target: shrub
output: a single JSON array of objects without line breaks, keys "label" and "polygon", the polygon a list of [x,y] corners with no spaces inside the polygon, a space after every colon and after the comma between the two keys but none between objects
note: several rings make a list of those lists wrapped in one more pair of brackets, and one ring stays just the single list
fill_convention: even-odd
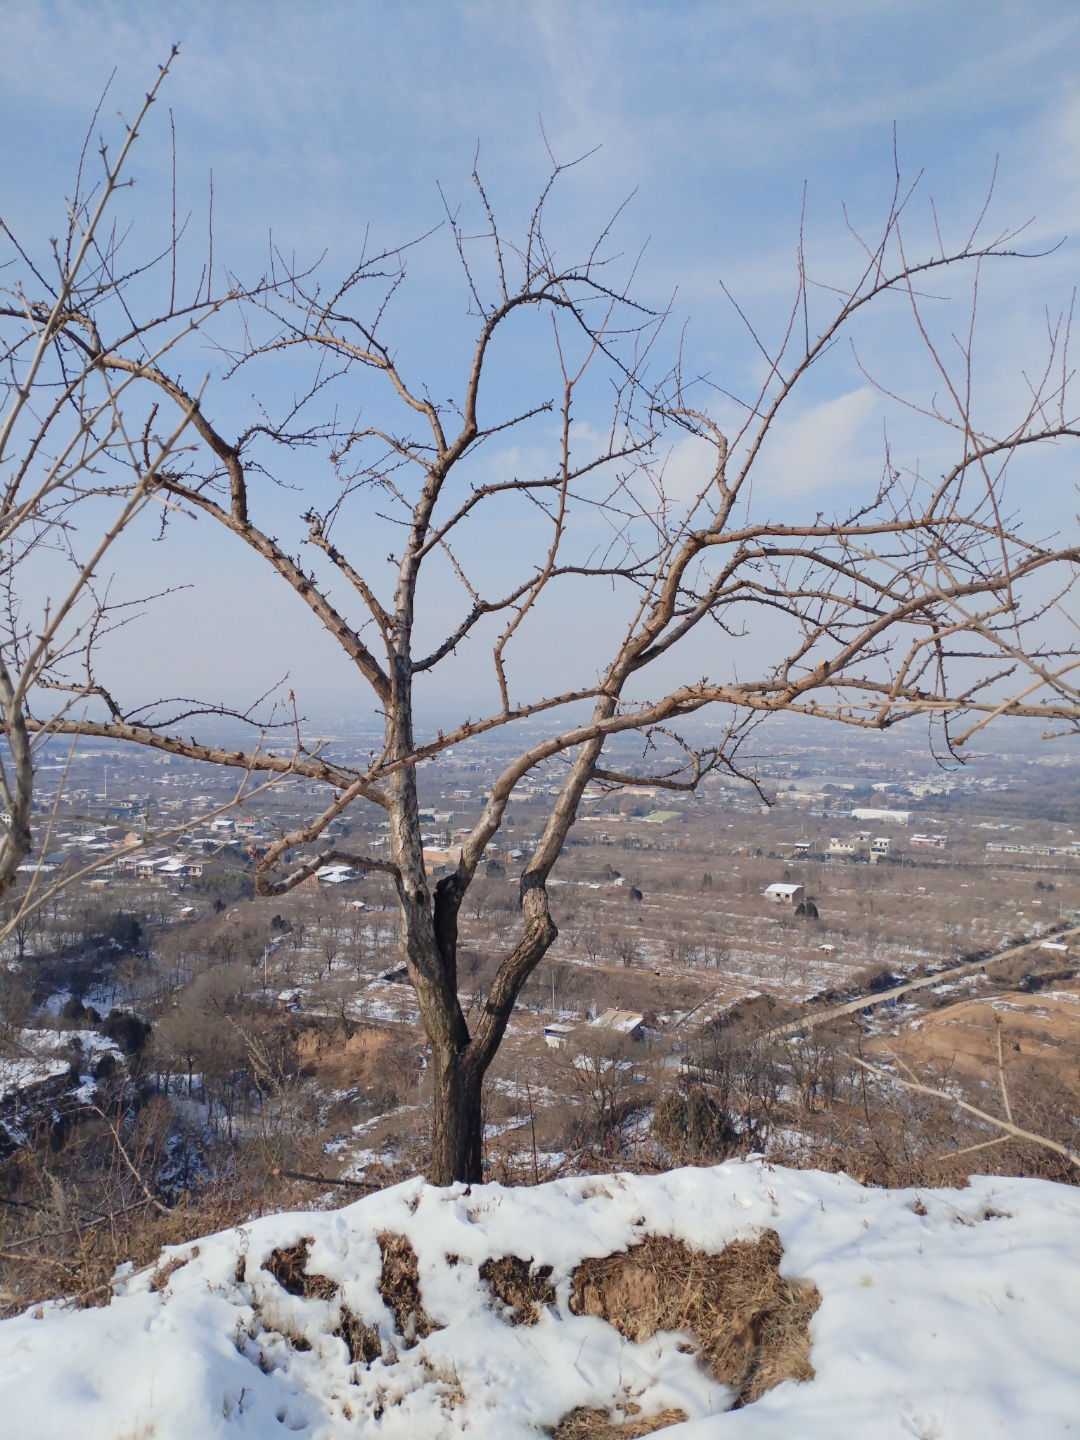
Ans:
[{"label": "shrub", "polygon": [[113,1008],[103,1026],[103,1033],[118,1044],[127,1056],[138,1054],[145,1046],[152,1030],[151,1024],[132,1013]]}]

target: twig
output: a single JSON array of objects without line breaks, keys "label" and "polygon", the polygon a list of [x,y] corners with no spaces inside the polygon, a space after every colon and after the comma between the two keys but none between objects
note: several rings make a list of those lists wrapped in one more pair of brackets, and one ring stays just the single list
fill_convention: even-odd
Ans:
[{"label": "twig", "polygon": [[274,1177],[286,1178],[333,1186],[351,1187],[373,1191],[381,1188],[378,1184],[347,1179],[340,1179],[288,1170],[277,1167],[273,1167],[268,1174]]},{"label": "twig", "polygon": [[1059,1143],[1048,1138],[1025,1130],[1008,1121],[1001,1120],[946,1092],[911,1081],[904,1080],[887,1071],[872,1065],[849,1052],[848,1058],[861,1067],[879,1077],[913,1091],[941,1099],[962,1109],[983,1121],[1007,1132],[1010,1136],[1050,1149],[1066,1158],[1080,1169],[1080,1154]]},{"label": "twig", "polygon": [[942,1160],[970,1153],[1005,1143],[1012,1137],[1004,1135],[993,1139],[940,1155],[937,1159]]},{"label": "twig", "polygon": [[116,1126],[103,1110],[97,1107],[93,1107],[105,1122],[112,1134],[120,1155],[142,1190],[147,1202],[155,1207],[161,1214],[173,1214],[173,1208],[165,1205],[154,1196],[148,1187],[142,1175],[128,1155]]}]

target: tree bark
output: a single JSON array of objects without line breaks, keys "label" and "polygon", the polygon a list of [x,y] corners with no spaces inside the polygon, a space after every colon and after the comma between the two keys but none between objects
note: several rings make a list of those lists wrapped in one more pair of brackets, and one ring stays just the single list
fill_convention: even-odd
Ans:
[{"label": "tree bark", "polygon": [[448,1185],[457,1180],[471,1184],[483,1181],[482,1163],[483,1153],[482,1099],[483,1072],[468,1054],[433,1047],[433,1117],[430,1180],[437,1185]]}]

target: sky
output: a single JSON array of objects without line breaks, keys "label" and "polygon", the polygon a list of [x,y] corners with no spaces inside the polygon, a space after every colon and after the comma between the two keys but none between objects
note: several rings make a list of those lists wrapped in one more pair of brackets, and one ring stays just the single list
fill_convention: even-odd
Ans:
[{"label": "sky", "polygon": [[[689,367],[737,393],[752,385],[761,363],[723,295],[721,279],[764,335],[775,333],[791,300],[801,212],[810,270],[829,281],[850,272],[854,230],[872,231],[892,193],[894,132],[903,175],[924,173],[911,231],[920,242],[929,234],[931,196],[947,233],[956,235],[980,210],[996,170],[990,228],[1030,222],[1024,246],[1054,253],[986,282],[988,341],[980,377],[989,408],[1011,404],[1018,370],[1036,351],[1045,308],[1067,307],[1075,279],[1080,208],[1080,12],[1074,3],[886,0],[533,3],[276,3],[6,3],[0,10],[0,213],[36,254],[58,229],[86,126],[112,75],[99,126],[115,136],[118,113],[130,115],[174,42],[181,52],[134,160],[135,186],[122,211],[147,253],[164,231],[171,172],[170,112],[176,129],[179,202],[201,244],[213,174],[215,263],[249,277],[265,266],[269,246],[342,273],[364,243],[395,245],[439,226],[447,205],[474,222],[473,159],[508,233],[519,233],[547,173],[546,145],[562,161],[596,152],[564,178],[550,217],[562,254],[576,254],[622,204],[611,248],[637,267],[635,291],[646,305],[673,307],[667,335],[682,336]],[[109,643],[108,677],[129,703],[182,692],[242,703],[287,675],[307,712],[369,718],[373,700],[294,596],[207,524],[176,523],[160,545],[144,527],[115,552],[119,591],[131,596],[183,585]],[[775,510],[840,505],[879,478],[884,402],[846,351],[814,379],[764,459],[758,496]],[[419,248],[389,317],[398,354],[433,392],[458,393],[474,324],[446,225]],[[513,679],[521,694],[543,692],[587,675],[623,620],[602,602],[572,589],[531,631]],[[291,363],[225,384],[212,355],[191,353],[184,362],[210,376],[215,416],[239,430],[259,401],[279,408],[304,379]],[[266,529],[299,538],[308,495],[327,496],[326,462],[310,454],[275,457],[285,488],[258,495]],[[432,716],[491,704],[487,652],[478,642],[421,695]],[[551,378],[544,335],[528,330],[498,359],[493,394],[500,406],[544,390]],[[1044,532],[1072,522],[1071,471],[1061,457],[1024,476],[1023,504]],[[928,381],[917,352],[887,327],[860,332],[863,361],[921,394]],[[520,515],[476,532],[468,559],[493,586],[527,547]],[[553,432],[541,424],[487,450],[473,473],[490,478],[550,460]],[[461,610],[463,596],[447,566],[425,596],[424,635]],[[360,510],[342,533],[366,563],[384,560],[383,535]],[[701,472],[702,457],[686,445],[670,454],[671,483],[689,487]],[[598,434],[604,422],[602,385],[585,392],[579,417]],[[893,414],[894,437],[932,467],[923,437]],[[378,406],[369,395],[349,393],[342,404]]]}]

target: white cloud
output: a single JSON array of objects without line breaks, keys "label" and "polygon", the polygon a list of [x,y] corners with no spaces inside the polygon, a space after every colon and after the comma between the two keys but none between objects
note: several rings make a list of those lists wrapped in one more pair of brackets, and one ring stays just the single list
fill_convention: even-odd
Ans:
[{"label": "white cloud", "polygon": [[[857,483],[865,487],[876,484],[881,468],[880,430],[872,423],[883,407],[874,389],[864,386],[803,411],[795,417],[778,421],[768,436],[754,468],[753,494],[760,499],[776,496],[809,496]],[[704,492],[715,470],[716,452],[710,442],[688,435],[672,446],[663,465],[664,492],[672,503],[684,503]],[[730,438],[739,423],[732,415],[720,417],[721,426]],[[734,452],[728,466],[728,477],[736,475],[745,453]]]},{"label": "white cloud", "polygon": [[673,445],[663,466],[663,490],[669,500],[676,503],[689,501],[704,491],[714,473],[716,464],[716,450],[712,444],[696,436],[687,436]]},{"label": "white cloud", "polygon": [[822,402],[792,420],[779,422],[764,444],[756,470],[755,490],[769,495],[808,496],[858,482],[875,483],[882,464],[879,441],[876,454],[869,422],[880,409],[880,399],[871,387],[864,386],[828,401]]}]

